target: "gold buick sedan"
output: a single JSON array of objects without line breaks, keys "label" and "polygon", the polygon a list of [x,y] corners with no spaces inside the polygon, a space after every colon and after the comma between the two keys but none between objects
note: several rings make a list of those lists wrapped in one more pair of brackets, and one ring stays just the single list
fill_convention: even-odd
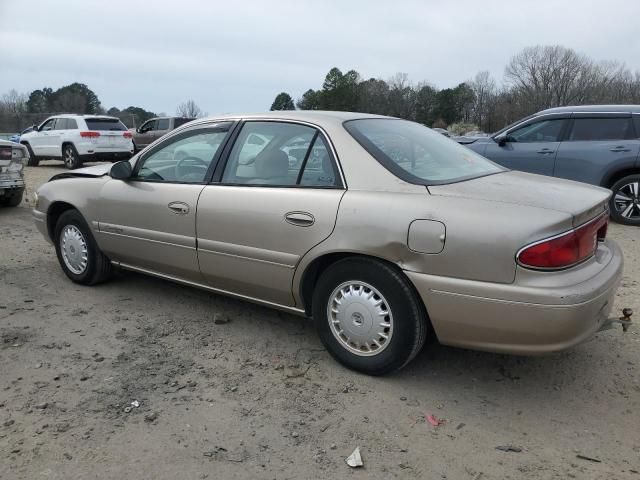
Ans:
[{"label": "gold buick sedan", "polygon": [[61,267],[72,281],[89,286],[107,280],[114,267],[140,272],[313,318],[323,344],[338,361],[355,370],[377,375],[403,368],[421,349],[430,335],[442,344],[514,354],[534,354],[562,350],[583,341],[610,322],[609,315],[624,264],[618,244],[606,239],[609,190],[584,184],[508,170],[421,125],[394,118],[355,113],[310,111],[228,116],[193,121],[164,136],[127,161],[81,169],[57,175],[39,189],[33,214],[40,231],[55,247]]}]

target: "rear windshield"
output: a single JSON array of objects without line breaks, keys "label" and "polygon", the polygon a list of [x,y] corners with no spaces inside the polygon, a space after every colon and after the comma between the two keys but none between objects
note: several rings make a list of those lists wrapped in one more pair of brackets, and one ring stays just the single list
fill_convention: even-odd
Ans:
[{"label": "rear windshield", "polygon": [[417,123],[393,119],[363,119],[344,122],[346,130],[375,158],[384,166],[398,177],[408,182],[427,185],[446,184],[501,172],[506,170],[501,167],[452,140]]},{"label": "rear windshield", "polygon": [[100,131],[123,131],[127,130],[126,126],[118,119],[100,118],[86,118],[85,121],[89,130]]}]

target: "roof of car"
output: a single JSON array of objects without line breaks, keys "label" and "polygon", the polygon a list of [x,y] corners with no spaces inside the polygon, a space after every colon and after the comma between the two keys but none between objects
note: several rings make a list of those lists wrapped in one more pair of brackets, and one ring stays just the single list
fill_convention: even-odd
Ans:
[{"label": "roof of car", "polygon": [[334,111],[310,110],[303,110],[299,111],[272,111],[261,113],[239,114],[225,114],[217,116],[210,116],[201,120],[205,121],[231,119],[277,119],[307,121],[313,123],[341,123],[348,120],[372,118],[389,119],[394,118],[392,117],[365,113]]},{"label": "roof of car", "polygon": [[58,115],[54,115],[50,118],[76,118],[80,117],[86,119],[99,118],[118,119],[118,117],[110,116],[110,115],[88,114],[56,114]]},{"label": "roof of car", "polygon": [[538,115],[542,114],[553,113],[589,112],[612,113],[640,113],[640,105],[582,105],[580,106],[568,106],[551,108],[538,112]]}]

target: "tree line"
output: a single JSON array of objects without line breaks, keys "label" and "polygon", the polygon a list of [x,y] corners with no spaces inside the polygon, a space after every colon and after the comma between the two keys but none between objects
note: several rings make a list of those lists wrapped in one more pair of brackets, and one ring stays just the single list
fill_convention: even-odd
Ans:
[{"label": "tree line", "polygon": [[328,110],[349,111],[387,115],[408,119],[432,127],[451,128],[459,134],[465,128],[493,132],[521,118],[544,109],[559,106],[587,104],[640,104],[640,71],[631,72],[623,63],[616,61],[596,61],[572,49],[557,45],[528,47],[512,57],[506,66],[500,83],[487,71],[481,71],[472,78],[455,86],[441,89],[426,81],[412,83],[405,73],[398,73],[388,80],[377,78],[363,79],[356,70],[344,72],[335,67],[329,70],[320,89],[309,89],[294,103],[293,98],[285,91],[277,95],[270,110]]},{"label": "tree line", "polygon": [[[73,83],[55,90],[49,87],[38,89],[26,94],[12,90],[0,97],[0,132],[17,132],[33,124],[38,124],[51,115],[62,113],[91,114],[105,114],[118,117],[129,127],[138,126],[148,119],[158,116],[167,116],[164,112],[152,112],[138,106],[131,106],[121,109],[114,107],[107,109],[103,107],[97,95],[87,85],[80,83]],[[187,100],[176,107],[176,116],[198,117],[206,115],[193,100]]]}]

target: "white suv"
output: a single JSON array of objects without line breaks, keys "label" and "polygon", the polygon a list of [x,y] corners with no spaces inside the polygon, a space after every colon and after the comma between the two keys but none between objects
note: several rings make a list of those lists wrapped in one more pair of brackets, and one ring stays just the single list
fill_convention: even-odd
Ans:
[{"label": "white suv", "polygon": [[21,136],[20,143],[26,146],[29,151],[29,166],[37,166],[41,159],[62,159],[68,169],[73,169],[80,167],[84,161],[97,161],[106,160],[111,161],[126,160],[133,155],[132,135],[121,121],[115,117],[92,115],[75,115],[69,114],[50,117],[32,131]]}]

